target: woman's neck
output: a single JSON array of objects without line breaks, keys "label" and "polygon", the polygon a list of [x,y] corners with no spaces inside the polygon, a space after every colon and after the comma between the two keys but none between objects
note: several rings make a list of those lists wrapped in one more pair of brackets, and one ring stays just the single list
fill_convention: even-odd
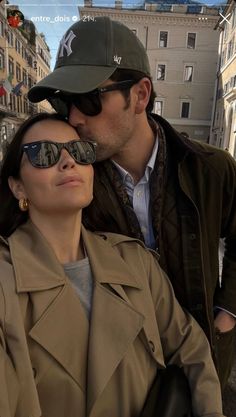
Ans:
[{"label": "woman's neck", "polygon": [[48,216],[39,216],[35,213],[30,216],[32,221],[42,234],[48,242],[54,251],[60,263],[63,264],[76,261],[84,258],[85,257],[83,245],[81,237],[81,210],[78,214],[69,217],[52,215]]}]

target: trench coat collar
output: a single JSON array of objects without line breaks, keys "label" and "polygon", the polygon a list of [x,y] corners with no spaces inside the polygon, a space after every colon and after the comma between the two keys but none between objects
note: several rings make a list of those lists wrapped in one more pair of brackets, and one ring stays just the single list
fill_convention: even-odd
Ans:
[{"label": "trench coat collar", "polygon": [[[30,220],[15,231],[8,239],[15,275],[17,293],[40,291],[61,286],[65,283],[66,279],[63,267],[59,262],[54,252],[44,237],[33,223]],[[123,285],[139,288],[141,288],[140,283],[142,281],[136,279],[129,269],[126,264],[116,253],[112,248],[104,239],[105,235],[100,236],[87,230],[82,226],[82,237],[90,262],[95,279],[102,284],[103,283]],[[114,268],[118,261],[120,267]],[[124,240],[121,236],[118,240]],[[126,240],[133,240],[127,237]]]}]

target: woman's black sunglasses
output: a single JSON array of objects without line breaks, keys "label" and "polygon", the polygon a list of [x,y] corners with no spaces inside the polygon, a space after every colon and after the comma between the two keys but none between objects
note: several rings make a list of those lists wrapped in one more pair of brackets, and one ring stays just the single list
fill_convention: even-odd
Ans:
[{"label": "woman's black sunglasses", "polygon": [[66,149],[69,154],[70,154],[77,164],[88,165],[94,163],[96,159],[96,150],[95,152],[96,143],[91,141],[79,140],[74,140],[64,143],[60,143],[47,140],[43,140],[29,143],[22,145],[22,151],[25,152],[32,166],[39,168],[48,168],[53,166],[59,161],[62,149]]},{"label": "woman's black sunglasses", "polygon": [[98,88],[87,93],[79,94],[66,94],[60,91],[56,91],[53,96],[51,96],[47,99],[56,112],[66,118],[70,117],[69,116],[71,106],[74,105],[79,111],[88,116],[96,116],[102,111],[101,94],[112,91],[121,90],[119,91],[130,89],[138,81],[130,80],[127,80],[114,83],[105,87]]}]

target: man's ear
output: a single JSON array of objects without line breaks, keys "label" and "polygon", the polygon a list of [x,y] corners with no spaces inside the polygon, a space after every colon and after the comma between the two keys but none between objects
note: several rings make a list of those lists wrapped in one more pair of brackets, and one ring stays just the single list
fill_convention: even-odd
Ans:
[{"label": "man's ear", "polygon": [[144,77],[135,85],[136,89],[137,99],[135,108],[136,114],[139,114],[145,111],[148,104],[151,93],[151,84],[150,80],[146,77]]},{"label": "man's ear", "polygon": [[26,198],[26,196],[25,192],[24,187],[21,180],[15,178],[11,176],[8,178],[8,183],[9,187],[11,190],[15,198],[19,200],[22,198]]}]

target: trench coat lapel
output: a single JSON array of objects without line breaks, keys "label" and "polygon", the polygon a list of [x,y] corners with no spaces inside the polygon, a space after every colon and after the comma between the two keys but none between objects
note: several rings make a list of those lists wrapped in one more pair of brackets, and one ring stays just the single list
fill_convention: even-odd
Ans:
[{"label": "trench coat lapel", "polygon": [[[51,356],[57,360],[65,370],[76,382],[85,394],[86,390],[87,354],[89,328],[89,324],[83,308],[80,303],[79,299],[73,288],[69,285],[65,285],[59,293],[53,295],[52,300],[47,299],[46,303],[49,307],[46,308],[44,313],[40,319],[29,332],[29,336],[47,351]],[[37,305],[38,301],[38,294],[34,294],[32,298],[33,304]]]},{"label": "trench coat lapel", "polygon": [[[32,312],[34,324],[29,330],[29,337],[34,340],[54,358],[76,382],[85,393],[86,389],[87,347],[89,328],[89,323],[78,297],[64,273],[63,269],[52,250],[38,230],[29,222],[12,235],[9,240],[16,277],[16,284],[18,293],[30,292],[32,304]],[[22,259],[27,259],[27,263],[22,262]]]},{"label": "trench coat lapel", "polygon": [[143,327],[144,317],[130,305],[123,289],[123,285],[132,287],[137,291],[141,290],[140,285],[130,271],[125,263],[107,243],[102,241],[93,235],[91,240],[91,234],[87,232],[83,231],[83,240],[91,261],[91,265],[96,283],[94,288],[92,316],[91,316],[88,358],[87,397],[87,411],[89,415],[115,370],[125,355],[129,347],[133,342]]},{"label": "trench coat lapel", "polygon": [[133,342],[142,328],[144,319],[142,315],[137,312],[99,284],[96,284],[94,292],[94,299],[89,342],[88,361],[87,408],[89,414],[119,364],[122,360],[129,347]]}]

